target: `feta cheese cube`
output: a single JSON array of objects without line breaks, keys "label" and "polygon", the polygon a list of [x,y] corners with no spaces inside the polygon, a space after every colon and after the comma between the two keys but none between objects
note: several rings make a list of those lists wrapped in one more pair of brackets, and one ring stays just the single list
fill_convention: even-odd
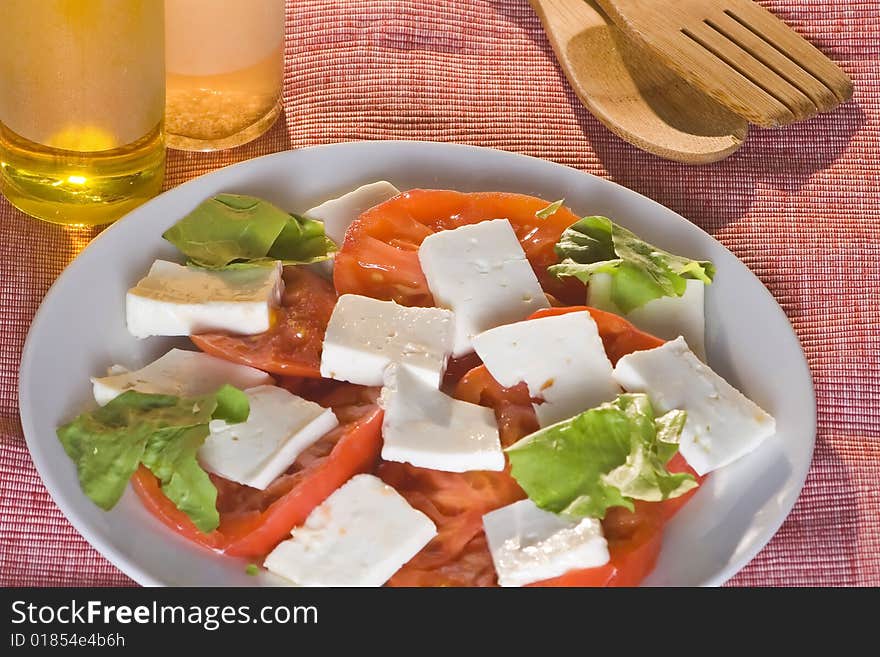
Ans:
[{"label": "feta cheese cube", "polygon": [[473,337],[489,329],[524,319],[538,310],[549,307],[549,303],[509,221],[505,219],[496,219],[436,233],[425,238],[419,249],[419,260],[430,290],[437,304],[456,313],[456,330],[454,356],[458,357],[473,350],[471,343]]},{"label": "feta cheese cube", "polygon": [[230,424],[222,420],[212,420],[209,425],[210,433],[198,453],[199,462],[209,471],[244,485],[263,490],[288,468],[301,453],[338,425],[338,421],[332,410],[301,398],[280,387],[265,385],[244,390],[251,405],[248,419],[244,423]]},{"label": "feta cheese cube", "polygon": [[382,458],[388,461],[406,462],[419,467],[452,472],[479,470],[501,471],[506,466],[494,413],[491,409],[454,399],[426,382],[405,366],[392,365],[386,370],[385,383],[380,402],[384,409]]},{"label": "feta cheese cube", "polygon": [[380,587],[436,535],[436,527],[426,515],[411,507],[400,494],[373,475],[363,474],[354,477],[334,492],[308,516],[303,526],[292,530],[292,538],[281,543],[265,558],[264,565],[268,570],[301,586],[341,586]]},{"label": "feta cheese cube", "polygon": [[273,383],[273,379],[265,373],[255,368],[237,364],[199,352],[172,349],[157,360],[136,371],[129,371],[118,365],[111,366],[108,377],[91,377],[95,400],[101,406],[105,405],[115,397],[129,390],[135,390],[144,393],[173,395],[183,397],[191,397],[212,393],[227,383],[241,389]]},{"label": "feta cheese cube", "polygon": [[362,186],[337,198],[331,199],[303,213],[309,218],[323,221],[326,235],[340,246],[344,240],[345,234],[349,225],[365,211],[398,195],[401,192],[387,181],[380,181]]},{"label": "feta cheese cube", "polygon": [[539,508],[530,500],[523,500],[483,515],[483,523],[490,551],[501,587],[521,586],[563,575],[569,571],[603,566],[610,560],[607,542],[603,534],[600,520],[589,518],[571,520]]},{"label": "feta cheese cube", "polygon": [[596,324],[589,312],[583,311],[515,323],[489,330],[475,337],[473,343],[476,351],[493,377],[503,386],[511,387],[525,381],[532,397],[543,397],[544,403],[534,405],[540,426],[546,426],[571,417],[607,401],[613,400],[620,392],[612,376],[612,366],[606,355]]},{"label": "feta cheese cube", "polygon": [[627,391],[646,393],[659,414],[678,408],[687,412],[687,419],[680,441],[680,451],[690,466],[701,475],[729,464],[757,448],[764,440],[775,433],[775,420],[697,358],[683,338],[679,338],[654,349],[635,352],[620,359],[614,371],[615,380]]},{"label": "feta cheese cube", "polygon": [[617,314],[624,317],[638,328],[664,340],[672,340],[682,335],[696,355],[705,362],[705,324],[704,309],[705,285],[701,280],[687,279],[686,289],[682,297],[664,297],[652,300],[642,306],[624,314],[611,299],[612,275],[605,273],[598,273],[591,276],[588,288],[588,305]]},{"label": "feta cheese cube", "polygon": [[283,288],[281,262],[276,262],[270,265],[214,271],[187,267],[171,262],[156,260],[147,275],[128,291],[126,298],[126,321],[129,332],[140,339],[150,336],[180,336],[216,331],[223,331],[240,334],[255,334],[267,331],[270,327],[271,309],[279,305]]},{"label": "feta cheese cube", "polygon": [[320,372],[323,377],[369,386],[382,386],[385,369],[390,363],[405,363],[433,387],[439,387],[452,346],[454,325],[454,315],[444,309],[404,307],[392,301],[382,301],[363,296],[347,294],[340,297],[332,313],[324,339]]}]

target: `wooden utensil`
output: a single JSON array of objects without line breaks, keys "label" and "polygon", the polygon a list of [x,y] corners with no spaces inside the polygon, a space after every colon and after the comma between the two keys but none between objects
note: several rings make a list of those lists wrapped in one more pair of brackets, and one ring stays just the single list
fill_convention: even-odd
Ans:
[{"label": "wooden utensil", "polygon": [[560,65],[579,99],[610,130],[637,147],[665,158],[692,164],[708,163],[722,159],[737,150],[746,138],[748,126],[745,121],[687,83],[659,62],[648,52],[636,46],[593,4],[584,0],[529,0],[542,21]]},{"label": "wooden utensil", "polygon": [[629,37],[643,44],[663,63],[739,115],[758,125],[772,127],[808,118],[816,113],[829,111],[852,96],[852,82],[840,68],[770,12],[749,0],[598,0],[600,6]]}]

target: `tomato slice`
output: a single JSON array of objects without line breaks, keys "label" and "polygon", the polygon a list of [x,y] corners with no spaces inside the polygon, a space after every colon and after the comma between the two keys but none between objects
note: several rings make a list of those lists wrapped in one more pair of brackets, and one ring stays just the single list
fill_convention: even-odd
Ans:
[{"label": "tomato slice", "polygon": [[313,509],[355,474],[373,471],[381,450],[382,411],[375,405],[376,390],[345,384],[332,387],[326,396],[314,395],[326,406],[332,406],[342,424],[301,454],[289,470],[263,491],[245,486],[211,475],[218,490],[217,507],[220,513],[220,527],[210,534],[204,534],[162,493],[157,479],[142,466],[132,479],[133,487],[147,508],[166,525],[189,540],[230,555],[259,558],[266,555],[298,525],[303,523]]},{"label": "tomato slice", "polygon": [[557,577],[532,583],[527,585],[529,587],[604,587],[609,586],[617,571],[612,561],[605,565],[594,568],[576,570],[570,571]]},{"label": "tomato slice", "polygon": [[392,587],[492,587],[497,585],[497,577],[484,534],[481,530],[458,554],[456,558],[434,568],[420,568],[408,564],[395,574],[387,584]]},{"label": "tomato slice", "polygon": [[[299,471],[290,475],[290,480],[281,484],[290,490],[253,519],[242,518],[240,522],[233,526],[229,544],[225,551],[229,555],[258,557],[265,555],[290,534],[291,528],[303,524],[311,511],[355,474],[373,471],[381,449],[381,435],[382,411],[377,408],[361,421],[338,429],[340,437],[327,458],[319,457]],[[328,434],[326,440],[331,439],[332,434]]]},{"label": "tomato slice", "polygon": [[[637,587],[653,570],[662,547],[663,533],[662,521],[656,524],[648,521],[635,532],[623,538],[618,539],[611,535],[607,534],[611,559],[610,564],[613,568],[613,573],[606,585],[610,587]],[[648,514],[653,521],[653,510]],[[607,526],[607,522],[603,522],[603,529]],[[640,512],[637,508],[636,515]]]},{"label": "tomato slice", "polygon": [[435,232],[498,218],[508,218],[545,291],[564,301],[576,302],[584,298],[584,286],[574,279],[560,281],[547,272],[547,267],[558,261],[554,248],[564,230],[580,219],[564,206],[545,219],[537,218],[536,213],[549,205],[548,201],[525,195],[506,193],[464,193],[446,190],[413,190],[404,193],[363,213],[348,229],[344,243],[335,259],[334,280],[338,294],[354,293],[397,302],[408,306],[432,306],[433,300],[418,261],[418,248],[424,238]]},{"label": "tomato slice", "polygon": [[485,366],[479,365],[465,374],[453,389],[453,396],[460,400],[492,408],[495,412],[501,440],[503,447],[510,446],[521,438],[536,431],[539,427],[526,384],[522,383],[512,388],[504,388],[493,378]]},{"label": "tomato slice", "polygon": [[412,506],[426,514],[437,526],[438,534],[429,544],[398,571],[388,582],[389,586],[491,586],[496,582],[494,567],[483,533],[482,516],[490,511],[523,498],[524,494],[508,472],[492,472],[478,471],[461,473],[441,472],[395,462],[382,462],[378,469],[379,476],[398,491]]},{"label": "tomato slice", "polygon": [[309,377],[320,377],[320,363],[324,334],[337,298],[332,283],[304,266],[289,266],[284,268],[285,291],[273,325],[266,333],[250,336],[238,336],[214,333],[191,336],[193,343],[204,352],[238,363],[251,366],[274,374]]}]

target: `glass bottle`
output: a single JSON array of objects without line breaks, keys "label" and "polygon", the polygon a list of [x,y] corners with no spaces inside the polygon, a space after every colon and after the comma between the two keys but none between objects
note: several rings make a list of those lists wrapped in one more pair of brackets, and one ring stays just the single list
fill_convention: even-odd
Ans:
[{"label": "glass bottle", "polygon": [[162,124],[164,108],[164,0],[3,0],[0,22],[0,190],[15,206],[35,217],[62,224],[102,224],[114,221],[161,190],[165,160]]},{"label": "glass bottle", "polygon": [[166,124],[169,147],[182,150],[207,151],[233,147],[257,138],[272,126],[280,113],[283,75],[284,0],[166,0],[166,58],[167,80]]}]

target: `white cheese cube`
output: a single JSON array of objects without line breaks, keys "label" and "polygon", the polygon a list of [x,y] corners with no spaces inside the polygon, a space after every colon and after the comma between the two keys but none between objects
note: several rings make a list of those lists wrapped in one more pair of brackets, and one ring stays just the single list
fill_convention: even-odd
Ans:
[{"label": "white cheese cube", "polygon": [[540,426],[546,426],[571,417],[607,401],[613,400],[620,392],[612,377],[612,366],[605,353],[596,323],[588,312],[582,311],[521,322],[499,327],[476,336],[473,342],[476,351],[493,377],[503,386],[511,387],[525,381],[533,398],[542,397],[544,402],[534,406]]},{"label": "white cheese cube", "polygon": [[521,586],[560,576],[570,571],[602,566],[610,560],[607,542],[603,534],[600,520],[590,518],[571,520],[539,508],[530,500],[523,500],[483,515],[483,523],[490,551],[501,587]]},{"label": "white cheese cube", "polygon": [[288,468],[301,453],[338,425],[338,421],[332,410],[301,398],[280,387],[265,385],[245,390],[250,403],[249,419],[242,423],[230,424],[222,420],[211,421],[209,425],[210,433],[198,453],[199,462],[209,471],[244,485],[263,490]]},{"label": "white cheese cube", "polygon": [[419,467],[452,472],[479,470],[501,471],[506,466],[494,412],[488,408],[454,399],[423,380],[405,366],[392,365],[386,370],[385,385],[382,391],[381,404],[384,409],[382,458],[388,461],[406,462]]},{"label": "white cheese cube", "polygon": [[436,233],[425,238],[419,249],[419,261],[436,304],[456,313],[456,331],[454,356],[460,356],[473,350],[471,343],[473,337],[489,329],[525,319],[537,310],[549,307],[549,303],[509,221],[505,219],[496,219]]},{"label": "white cheese cube", "polygon": [[273,379],[261,370],[237,364],[199,352],[172,349],[157,360],[136,371],[129,371],[118,365],[111,366],[109,375],[105,377],[91,377],[95,401],[102,406],[124,392],[134,390],[142,393],[175,395],[181,397],[190,397],[210,394],[226,384],[242,389],[273,383]]},{"label": "white cheese cube", "polygon": [[352,478],[312,511],[303,526],[293,529],[292,538],[281,543],[265,558],[264,565],[268,570],[301,586],[341,586],[380,587],[436,535],[436,527],[426,515],[411,507],[400,494],[373,475],[363,474]]},{"label": "white cheese cube", "polygon": [[342,245],[348,226],[365,211],[398,195],[401,192],[387,181],[380,181],[362,186],[337,198],[331,199],[305,212],[306,217],[324,222],[325,234],[338,245]]},{"label": "white cheese cube", "polygon": [[611,299],[612,275],[605,273],[597,273],[590,278],[587,302],[589,306],[617,314],[624,317],[638,328],[664,340],[673,340],[679,336],[684,337],[691,348],[698,357],[705,362],[705,324],[704,309],[705,285],[701,280],[687,279],[686,289],[682,297],[664,297],[652,300],[642,306],[624,314]]},{"label": "white cheese cube", "polygon": [[320,371],[323,377],[369,386],[382,386],[384,373],[389,364],[398,362],[408,365],[433,387],[439,387],[453,343],[454,317],[452,313],[444,309],[404,307],[392,301],[381,301],[363,296],[347,294],[340,297],[333,311],[325,334]]},{"label": "white cheese cube", "polygon": [[654,349],[635,352],[620,359],[614,371],[615,380],[628,391],[644,393],[649,396],[657,414],[677,409],[687,411],[687,420],[681,437],[680,450],[689,465],[701,475],[722,467],[753,451],[764,440],[775,433],[775,420],[697,358],[683,338],[679,338]]},{"label": "white cheese cube", "polygon": [[180,336],[217,331],[248,335],[266,332],[270,326],[272,308],[279,306],[283,288],[281,262],[268,265],[215,271],[192,268],[171,262],[156,260],[147,275],[128,291],[126,298],[126,321],[129,332],[140,339],[150,336]]}]

